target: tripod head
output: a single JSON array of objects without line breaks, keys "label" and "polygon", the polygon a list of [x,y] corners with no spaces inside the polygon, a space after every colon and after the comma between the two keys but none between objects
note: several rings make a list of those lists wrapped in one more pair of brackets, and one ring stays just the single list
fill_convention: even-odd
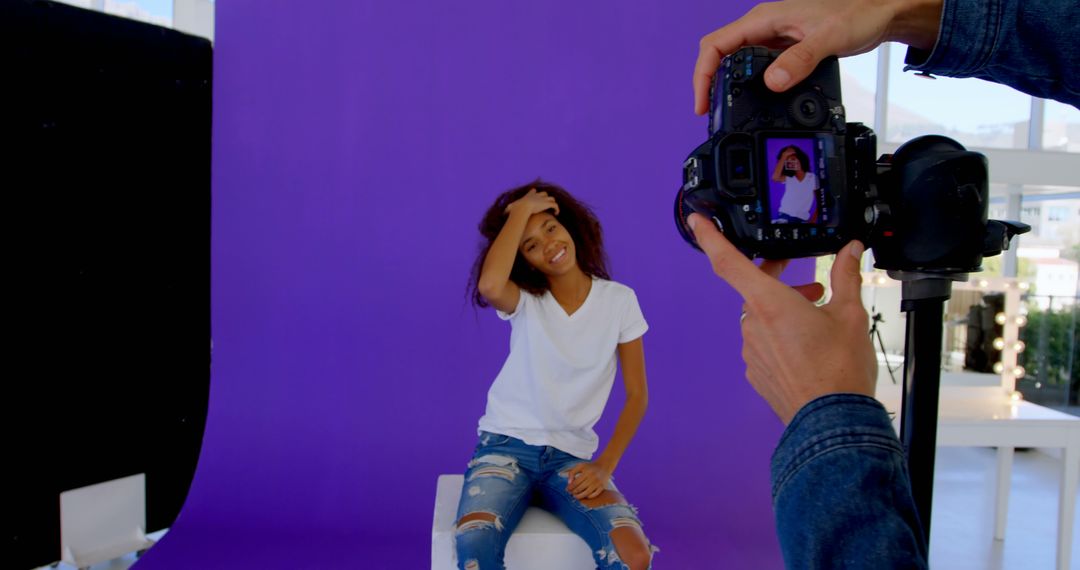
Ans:
[{"label": "tripod head", "polygon": [[[891,168],[878,186],[891,207],[878,209],[885,215],[879,240],[871,240],[877,267],[886,270],[891,278],[902,281],[901,310],[907,314],[900,437],[907,455],[913,495],[926,539],[929,543],[943,329],[944,302],[951,298],[952,281],[966,281],[970,273],[981,271],[982,258],[997,255],[1008,248],[1013,237],[1031,230],[1026,224],[988,219],[989,184],[986,157],[969,151],[955,141],[941,136],[925,136],[906,143],[891,158]],[[878,216],[867,215],[867,221],[878,222]],[[879,314],[873,320],[876,330]]]}]

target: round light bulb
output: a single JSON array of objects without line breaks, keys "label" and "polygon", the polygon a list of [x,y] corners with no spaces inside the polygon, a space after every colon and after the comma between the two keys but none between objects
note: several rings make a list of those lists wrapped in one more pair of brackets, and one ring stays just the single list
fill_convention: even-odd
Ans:
[{"label": "round light bulb", "polygon": [[983,288],[988,287],[989,283],[987,280],[983,279],[978,282],[978,286]]},{"label": "round light bulb", "polygon": [[996,362],[993,366],[993,371],[997,374],[1002,374],[1004,370],[1004,364],[1001,362]]},{"label": "round light bulb", "polygon": [[1012,347],[1015,352],[1020,353],[1025,350],[1026,346],[1024,342],[1019,340],[1013,343]]},{"label": "round light bulb", "polygon": [[1016,366],[1013,370],[1013,375],[1016,379],[1020,379],[1024,377],[1026,372],[1022,366]]},{"label": "round light bulb", "polygon": [[995,315],[995,322],[999,325],[1004,325],[1007,321],[1007,317],[1004,312],[1000,312]]},{"label": "round light bulb", "polygon": [[1017,286],[1022,290],[1029,290],[1030,288],[1030,284],[1026,282],[1022,282]]},{"label": "round light bulb", "polygon": [[882,285],[886,283],[887,279],[883,276],[877,276],[875,280],[875,281],[878,285]]},{"label": "round light bulb", "polygon": [[997,338],[993,340],[993,347],[997,350],[1003,350],[1005,343],[1004,339],[1000,337]]},{"label": "round light bulb", "polygon": [[1020,315],[1015,318],[1014,322],[1015,322],[1016,326],[1021,327],[1026,326],[1027,322],[1027,318],[1023,315]]},{"label": "round light bulb", "polygon": [[1010,399],[1014,402],[1019,401],[1023,399],[1023,394],[1018,391],[1013,391],[1010,395]]}]

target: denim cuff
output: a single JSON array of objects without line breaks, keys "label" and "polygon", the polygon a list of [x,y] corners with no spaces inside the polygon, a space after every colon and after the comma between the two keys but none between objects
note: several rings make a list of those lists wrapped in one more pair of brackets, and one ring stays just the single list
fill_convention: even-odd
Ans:
[{"label": "denim cuff", "polygon": [[944,0],[943,5],[939,33],[935,46],[930,52],[915,48],[909,48],[906,55],[904,71],[912,70],[954,77],[965,77],[974,75],[987,65],[998,43],[999,35],[1002,31],[1002,16],[1011,0]]},{"label": "denim cuff", "polygon": [[827,453],[844,448],[863,447],[883,448],[903,456],[904,452],[885,409],[880,402],[868,396],[855,394],[830,394],[813,400],[800,409],[785,430],[773,454],[771,463],[772,495],[774,500],[782,487],[804,466]]}]

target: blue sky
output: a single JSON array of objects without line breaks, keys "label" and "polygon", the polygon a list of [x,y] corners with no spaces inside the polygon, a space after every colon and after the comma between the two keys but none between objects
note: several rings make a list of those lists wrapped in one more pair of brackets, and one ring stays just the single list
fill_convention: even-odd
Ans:
[{"label": "blue sky", "polygon": [[171,19],[173,14],[173,0],[136,0],[135,3],[155,16],[167,17]]}]

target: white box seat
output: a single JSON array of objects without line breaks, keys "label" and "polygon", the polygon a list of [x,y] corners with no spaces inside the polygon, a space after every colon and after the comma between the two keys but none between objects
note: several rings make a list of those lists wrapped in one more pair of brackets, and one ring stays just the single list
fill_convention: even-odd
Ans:
[{"label": "white box seat", "polygon": [[[508,570],[595,570],[596,566],[589,547],[584,540],[575,534],[559,519],[543,509],[533,506],[528,509],[508,542],[505,557],[505,564]],[[432,570],[455,570],[454,543],[455,517],[464,481],[464,475],[439,475],[437,487],[432,535]]]}]

